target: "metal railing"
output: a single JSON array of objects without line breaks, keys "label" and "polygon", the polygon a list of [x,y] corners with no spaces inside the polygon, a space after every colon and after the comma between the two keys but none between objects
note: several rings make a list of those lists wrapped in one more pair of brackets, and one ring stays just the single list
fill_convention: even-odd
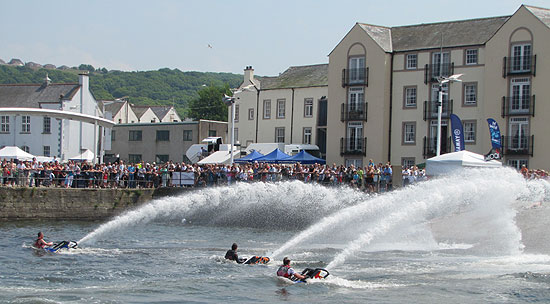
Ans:
[{"label": "metal railing", "polygon": [[341,108],[341,121],[347,121],[354,120],[367,121],[367,117],[368,103],[366,102],[360,102],[356,103],[342,103]]},{"label": "metal railing", "polygon": [[502,117],[524,115],[529,115],[533,117],[535,116],[535,95],[530,96],[519,97],[502,97],[502,104],[501,115]]},{"label": "metal railing", "polygon": [[502,73],[503,79],[510,75],[531,75],[536,76],[536,55],[532,55],[528,56],[521,56],[503,57],[503,69]]},{"label": "metal railing", "polygon": [[[423,116],[423,120],[425,121],[431,119],[437,119],[438,113],[438,101],[424,101]],[[444,100],[442,104],[442,118],[444,119],[448,119],[453,112],[453,101],[452,99],[450,100]]]},{"label": "metal railing", "polygon": [[368,86],[368,80],[369,68],[367,67],[365,68],[343,69],[342,72],[342,87],[358,85],[363,85]]},{"label": "metal railing", "polygon": [[526,155],[533,156],[534,144],[534,135],[529,136],[502,136],[503,155],[507,156],[516,155]]},{"label": "metal railing", "polygon": [[[437,138],[435,137],[424,137],[423,140],[423,154],[424,158],[428,158],[431,157],[436,156]],[[451,152],[452,146],[452,138],[450,137],[444,138],[446,137],[442,137],[441,142],[441,146],[440,153],[443,154]]]},{"label": "metal railing", "polygon": [[454,62],[444,62],[442,65],[438,63],[436,64],[427,64],[425,65],[424,74],[425,72],[424,79],[424,83],[427,84],[433,82],[438,82],[438,78],[441,76],[443,77],[447,77],[454,74]]},{"label": "metal railing", "polygon": [[340,142],[340,155],[361,155],[366,156],[366,152],[367,138],[343,137]]}]

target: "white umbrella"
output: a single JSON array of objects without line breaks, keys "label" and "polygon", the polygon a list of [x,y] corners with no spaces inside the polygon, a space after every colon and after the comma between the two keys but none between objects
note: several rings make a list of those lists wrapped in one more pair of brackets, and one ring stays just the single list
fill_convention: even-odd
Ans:
[{"label": "white umbrella", "polygon": [[18,147],[14,146],[7,146],[1,149],[0,150],[0,159],[9,159],[28,160],[32,160],[34,156],[34,155],[31,154],[24,151]]}]

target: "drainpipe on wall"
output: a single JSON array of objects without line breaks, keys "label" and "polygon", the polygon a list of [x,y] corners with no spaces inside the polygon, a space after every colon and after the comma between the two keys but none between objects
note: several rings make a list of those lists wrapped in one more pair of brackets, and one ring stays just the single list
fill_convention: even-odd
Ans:
[{"label": "drainpipe on wall", "polygon": [[389,121],[388,136],[388,162],[392,161],[391,160],[391,143],[392,137],[391,139],[392,131],[392,124],[393,94],[393,71],[394,57],[393,59],[394,54],[392,52],[390,55],[391,62],[390,63],[390,101]]},{"label": "drainpipe on wall", "polygon": [[293,142],[293,128],[294,106],[294,96],[295,90],[296,89],[292,88],[291,107],[291,118],[290,135],[290,144],[294,143]]},{"label": "drainpipe on wall", "polygon": [[253,82],[249,80],[249,82],[253,85],[256,90],[257,94],[256,115],[256,122],[255,139],[255,143],[259,142],[258,141],[258,132],[259,114],[260,116],[259,109],[259,103],[260,91],[262,91],[258,88],[256,86]]}]

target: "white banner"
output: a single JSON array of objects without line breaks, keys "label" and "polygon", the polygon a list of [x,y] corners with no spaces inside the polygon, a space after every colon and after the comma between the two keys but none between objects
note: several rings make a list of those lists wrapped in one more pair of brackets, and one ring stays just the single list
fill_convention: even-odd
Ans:
[{"label": "white banner", "polygon": [[172,172],[172,176],[171,183],[172,186],[191,185],[191,186],[195,184],[195,176],[194,172]]}]

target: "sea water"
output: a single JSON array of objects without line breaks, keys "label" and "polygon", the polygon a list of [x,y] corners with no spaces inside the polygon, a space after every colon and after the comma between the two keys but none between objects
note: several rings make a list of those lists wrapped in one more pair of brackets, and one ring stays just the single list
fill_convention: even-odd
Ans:
[{"label": "sea water", "polygon": [[[449,177],[437,178],[385,194],[371,195],[349,188],[332,188],[298,182],[237,184],[233,186],[200,190],[154,201],[103,223],[77,221],[9,221],[0,223],[0,244],[3,253],[0,257],[0,302],[25,303],[74,303],[229,302],[248,303],[290,301],[408,303],[513,303],[550,301],[550,205],[550,187],[546,181],[526,181],[512,169],[470,170]],[[332,273],[327,279],[306,284],[285,284],[275,277],[276,268],[284,256],[290,257],[297,271],[307,267],[323,267]],[[57,254],[37,254],[30,246],[39,229],[45,233],[48,240],[77,240],[81,249]],[[239,265],[221,258],[233,242],[238,242],[240,256],[266,255],[275,260],[267,265]]]}]

